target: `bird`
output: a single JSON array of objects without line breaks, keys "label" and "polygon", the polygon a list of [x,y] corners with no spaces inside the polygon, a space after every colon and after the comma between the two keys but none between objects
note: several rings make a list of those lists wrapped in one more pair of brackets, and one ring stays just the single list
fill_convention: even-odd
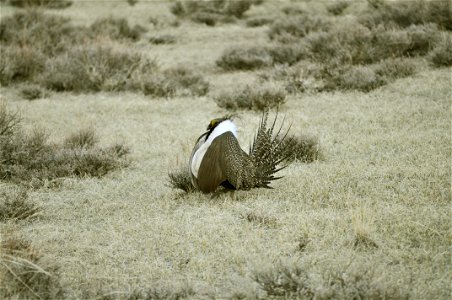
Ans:
[{"label": "bird", "polygon": [[282,178],[273,175],[288,165],[279,166],[289,157],[290,151],[286,138],[290,128],[282,135],[283,121],[276,135],[274,130],[277,114],[271,126],[267,128],[268,111],[264,111],[256,135],[247,153],[241,147],[237,138],[237,128],[230,114],[210,121],[205,132],[197,139],[191,154],[189,162],[189,171],[192,183],[195,188],[205,193],[213,193],[221,186],[227,189],[236,190],[248,190],[254,188],[272,188],[268,185],[274,180]]}]

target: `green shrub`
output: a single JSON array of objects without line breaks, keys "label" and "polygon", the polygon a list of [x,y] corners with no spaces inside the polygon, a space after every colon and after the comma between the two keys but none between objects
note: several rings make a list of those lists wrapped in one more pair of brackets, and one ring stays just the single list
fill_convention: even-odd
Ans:
[{"label": "green shrub", "polygon": [[251,70],[255,69],[269,66],[273,64],[273,60],[271,56],[266,48],[258,47],[253,47],[251,48],[232,48],[225,50],[220,58],[215,62],[218,66],[225,70]]},{"label": "green shrub", "polygon": [[0,221],[3,222],[10,220],[23,220],[35,216],[38,211],[39,211],[39,207],[28,199],[28,195],[25,189],[15,188],[5,189],[0,192]]},{"label": "green shrub", "polygon": [[264,85],[259,85],[251,86],[247,85],[245,88],[230,92],[224,92],[216,96],[214,99],[218,106],[230,110],[246,109],[259,111],[263,111],[270,108],[278,107],[285,102],[286,94],[283,88],[269,84]]},{"label": "green shrub", "polygon": [[144,30],[143,28],[137,25],[133,28],[129,26],[127,19],[121,18],[107,17],[96,21],[90,26],[91,32],[94,36],[98,36],[107,37],[114,40],[121,40],[123,39],[135,41],[139,39],[141,34]]},{"label": "green shrub", "polygon": [[269,30],[268,34],[271,40],[276,40],[283,41],[283,42],[295,40],[299,40],[299,38],[305,37],[308,33],[318,31],[326,30],[330,27],[330,23],[324,19],[320,17],[314,17],[307,15],[301,15],[301,16],[279,19],[272,23]]},{"label": "green shrub", "polygon": [[124,166],[123,156],[128,153],[128,149],[121,145],[115,145],[107,148],[87,147],[80,147],[80,145],[88,145],[96,140],[84,132],[71,137],[66,141],[65,146],[47,144],[47,134],[42,131],[34,131],[29,134],[24,133],[18,126],[20,122],[17,115],[9,112],[3,103],[0,107],[0,159],[1,163],[0,174],[2,180],[29,185],[33,187],[37,187],[61,177],[76,176],[82,177],[87,176],[100,177],[117,168]]},{"label": "green shrub", "polygon": [[50,8],[57,9],[61,9],[66,8],[72,5],[72,1],[62,0],[9,0],[8,3],[13,6],[22,7],[32,7],[36,6]]},{"label": "green shrub", "polygon": [[430,54],[429,56],[429,60],[431,61],[434,66],[439,67],[448,66],[452,66],[452,36],[450,35],[445,35],[442,39],[436,46]]}]

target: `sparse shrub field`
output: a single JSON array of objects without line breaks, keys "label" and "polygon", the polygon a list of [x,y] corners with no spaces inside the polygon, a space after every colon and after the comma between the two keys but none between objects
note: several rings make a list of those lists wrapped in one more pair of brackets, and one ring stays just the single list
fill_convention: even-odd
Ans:
[{"label": "sparse shrub field", "polygon": [[[0,299],[451,299],[450,251],[451,145],[450,87],[452,6],[449,1],[269,1],[263,0],[167,1],[94,1],[0,0]],[[269,189],[202,194],[193,187],[187,161],[197,138],[204,132],[211,119],[232,114],[242,148],[247,151],[256,134],[263,110],[279,116],[271,136],[275,136],[272,151],[284,150],[285,163]],[[284,140],[279,134],[289,128]]]}]

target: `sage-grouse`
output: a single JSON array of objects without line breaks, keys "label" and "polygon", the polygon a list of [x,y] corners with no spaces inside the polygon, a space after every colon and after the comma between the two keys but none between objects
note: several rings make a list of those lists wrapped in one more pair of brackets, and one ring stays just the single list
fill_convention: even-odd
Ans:
[{"label": "sage-grouse", "polygon": [[194,187],[205,193],[214,192],[220,185],[230,189],[241,190],[246,190],[259,187],[268,188],[271,181],[281,178],[273,175],[286,166],[278,167],[288,156],[289,144],[285,139],[288,132],[281,134],[282,124],[277,133],[273,136],[277,115],[271,127],[267,129],[268,112],[264,112],[257,133],[248,153],[242,150],[237,139],[237,129],[230,116],[214,119],[209,124],[206,132],[199,137],[191,154],[189,166],[192,183]]}]

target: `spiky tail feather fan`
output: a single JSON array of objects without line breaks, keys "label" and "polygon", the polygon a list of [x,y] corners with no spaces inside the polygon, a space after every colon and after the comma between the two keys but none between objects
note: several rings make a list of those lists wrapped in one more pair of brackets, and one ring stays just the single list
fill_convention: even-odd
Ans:
[{"label": "spiky tail feather fan", "polygon": [[278,114],[277,112],[271,126],[267,128],[268,114],[268,110],[263,113],[259,127],[253,142],[250,148],[249,154],[255,164],[256,170],[256,187],[271,188],[269,184],[273,181],[283,177],[275,177],[276,173],[288,166],[289,160],[288,160],[291,155],[291,142],[292,137],[288,138],[290,127],[283,133],[284,118],[277,132],[274,134],[276,122],[277,122]]}]

